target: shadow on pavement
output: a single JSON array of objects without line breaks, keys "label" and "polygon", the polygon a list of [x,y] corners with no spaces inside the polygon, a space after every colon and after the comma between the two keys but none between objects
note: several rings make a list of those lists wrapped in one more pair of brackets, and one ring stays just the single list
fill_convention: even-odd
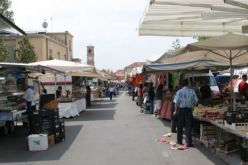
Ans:
[{"label": "shadow on pavement", "polygon": [[83,111],[81,114],[80,112],[80,116],[74,118],[68,119],[65,120],[67,121],[71,121],[69,122],[78,121],[87,121],[104,120],[114,120],[115,111],[117,110],[111,109],[109,110],[89,110]]},{"label": "shadow on pavement", "polygon": [[[222,165],[227,165],[227,164],[213,153],[211,151],[201,144],[195,144],[194,147],[198,150],[204,155],[211,161],[215,164]],[[170,120],[164,119],[159,119],[163,124],[163,125],[170,130],[168,131],[169,133],[171,129],[170,128],[171,125]],[[185,135],[184,138],[185,140]]]},{"label": "shadow on pavement", "polygon": [[113,102],[107,103],[96,103],[94,101],[90,107],[87,107],[87,110],[96,109],[107,109],[105,108],[109,109],[113,108],[117,106],[117,103],[111,103]]},{"label": "shadow on pavement", "polygon": [[113,98],[111,101],[109,97],[103,97],[105,98],[101,98],[95,99],[93,103],[95,102],[98,103],[112,103],[117,101],[116,98],[118,97],[113,97]]},{"label": "shadow on pavement", "polygon": [[63,155],[70,147],[75,139],[82,128],[84,126],[80,125],[76,125],[74,126],[66,126],[65,130],[66,132],[66,137],[65,141],[54,145],[44,151],[28,151],[28,142],[26,137],[24,134],[23,128],[17,128],[15,132],[14,133],[7,136],[1,136],[0,139],[0,163],[20,162],[35,161],[44,161],[55,160],[59,160]]},{"label": "shadow on pavement", "polygon": [[209,151],[209,149],[208,149],[202,144],[198,144],[196,147],[197,151],[198,150],[203,154],[211,161],[215,164],[218,165],[228,165],[227,163],[222,160],[217,156],[216,155],[214,152]]}]

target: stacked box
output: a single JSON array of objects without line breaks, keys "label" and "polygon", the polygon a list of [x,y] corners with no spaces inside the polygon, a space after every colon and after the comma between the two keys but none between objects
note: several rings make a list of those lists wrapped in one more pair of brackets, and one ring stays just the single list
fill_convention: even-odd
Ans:
[{"label": "stacked box", "polygon": [[65,125],[64,121],[60,121],[59,128],[59,129],[55,131],[57,132],[54,132],[55,144],[56,144],[65,140]]},{"label": "stacked box", "polygon": [[38,114],[34,114],[31,119],[31,123],[30,124],[32,125],[33,131],[30,133],[34,134],[38,134],[42,133],[41,130],[40,116]]},{"label": "stacked box", "polygon": [[216,139],[217,131],[216,127],[210,124],[204,123],[206,124],[201,124],[200,127],[200,140],[207,140]]},{"label": "stacked box", "polygon": [[49,135],[54,134],[54,133],[59,126],[59,117],[58,110],[53,110],[55,111],[40,111],[40,115],[41,125],[41,132],[46,133]]},{"label": "stacked box", "polygon": [[33,115],[31,123],[33,127],[33,134],[39,134],[43,133],[47,134],[50,138],[50,142],[54,140],[55,145],[56,144],[65,140],[65,125],[64,121],[60,121],[59,117],[59,113],[58,110],[48,111],[44,110],[40,110],[38,114],[35,114]]}]

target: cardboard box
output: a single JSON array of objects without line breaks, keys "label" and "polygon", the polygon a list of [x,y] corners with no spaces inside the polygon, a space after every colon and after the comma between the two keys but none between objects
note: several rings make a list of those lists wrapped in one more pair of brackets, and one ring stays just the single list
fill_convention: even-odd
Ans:
[{"label": "cardboard box", "polygon": [[48,146],[50,147],[55,144],[55,142],[54,135],[49,135],[48,138]]}]

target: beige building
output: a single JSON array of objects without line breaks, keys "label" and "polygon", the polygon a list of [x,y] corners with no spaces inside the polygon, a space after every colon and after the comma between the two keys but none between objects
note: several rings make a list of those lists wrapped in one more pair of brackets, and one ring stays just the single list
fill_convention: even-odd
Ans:
[{"label": "beige building", "polygon": [[[39,33],[27,33],[27,37],[28,36],[31,43],[34,48],[37,58],[38,56],[37,60],[40,61],[51,59],[67,60],[71,61],[73,57],[73,49],[72,51],[73,45],[73,36],[67,31],[64,32],[54,33],[37,32]],[[18,40],[20,40],[20,36],[1,36],[7,48],[9,53],[9,57],[8,61],[10,62],[14,62],[15,60],[15,53],[16,49],[18,46]]]}]

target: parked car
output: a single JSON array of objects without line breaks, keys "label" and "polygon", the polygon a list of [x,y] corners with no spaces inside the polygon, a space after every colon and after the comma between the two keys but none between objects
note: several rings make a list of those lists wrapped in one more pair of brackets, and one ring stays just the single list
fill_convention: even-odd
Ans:
[{"label": "parked car", "polygon": [[200,73],[194,72],[196,73],[186,73],[181,76],[181,80],[186,80],[186,79],[191,82],[193,82],[193,79],[196,85],[200,85],[202,83],[206,83],[210,85],[210,87],[214,94],[220,93],[220,91],[213,74],[211,72],[207,73]]},{"label": "parked car", "polygon": [[230,74],[224,74],[220,75],[217,75],[215,78],[217,84],[221,92],[222,92],[225,87],[229,84],[230,80]]},{"label": "parked car", "polygon": [[[217,104],[223,101],[222,99],[223,99],[221,95],[220,90],[217,84],[213,74],[210,72],[206,73],[199,73],[195,72],[193,73],[188,73],[182,74],[181,78],[180,76],[181,81],[188,80],[189,82],[193,82],[193,79],[198,88],[200,89],[201,84],[205,84],[205,83],[209,84],[210,88],[211,88],[212,94],[213,104]],[[198,93],[197,94],[200,98],[200,93]]]}]

